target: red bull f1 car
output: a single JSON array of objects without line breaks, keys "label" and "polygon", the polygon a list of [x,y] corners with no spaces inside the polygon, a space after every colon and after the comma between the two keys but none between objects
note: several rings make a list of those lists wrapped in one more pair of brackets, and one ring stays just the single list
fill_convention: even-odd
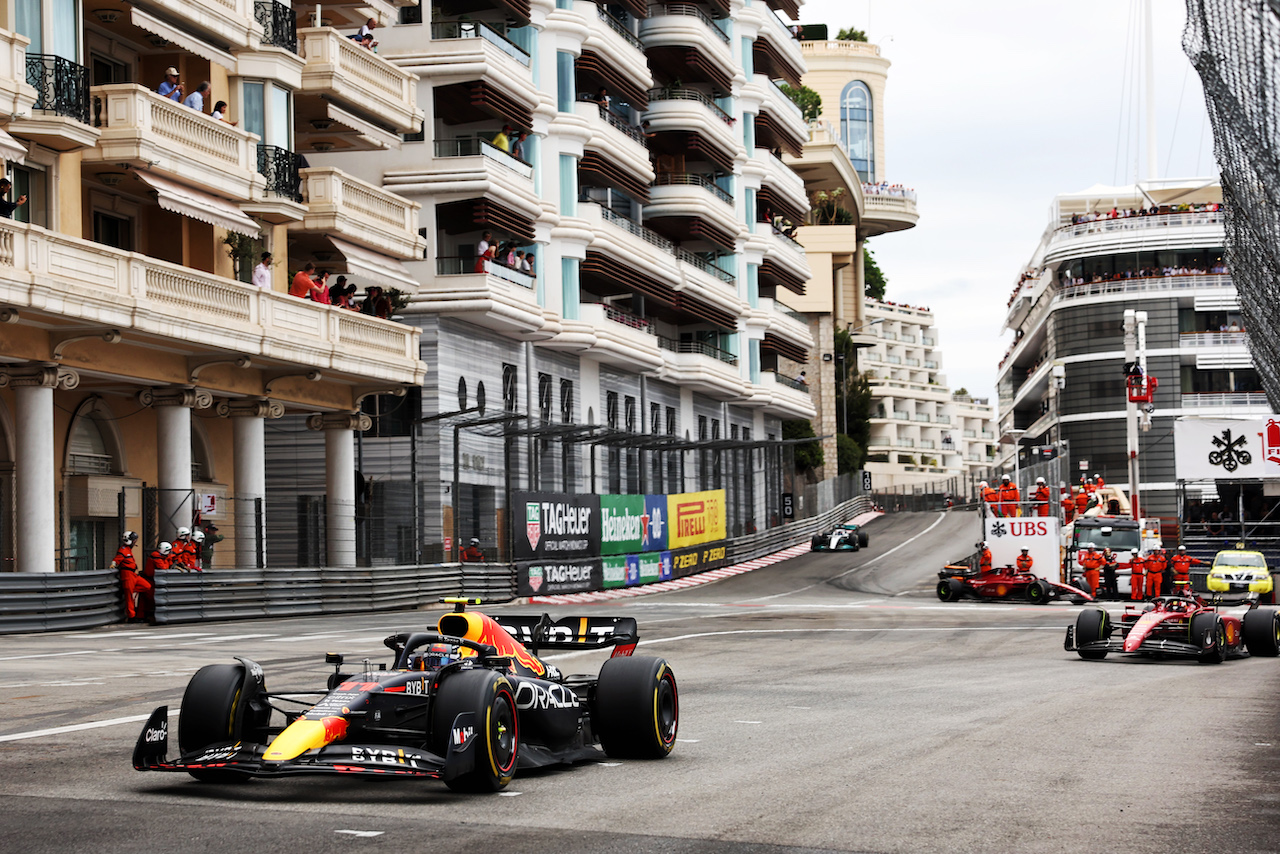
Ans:
[{"label": "red bull f1 car", "polygon": [[1028,572],[1021,572],[1013,567],[996,567],[985,573],[966,565],[949,565],[938,573],[939,580],[935,589],[938,598],[945,602],[958,601],[964,598],[987,600],[1013,600],[1042,605],[1058,598],[1069,598],[1077,602],[1096,601],[1085,585],[1075,586],[1047,580]]},{"label": "red bull f1 car", "polygon": [[869,542],[868,534],[857,525],[852,523],[845,523],[825,532],[815,534],[811,539],[811,551],[821,551],[825,550],[838,551],[843,550],[856,551],[867,546]]},{"label": "red bull f1 car", "polygon": [[1141,655],[1195,658],[1202,663],[1221,663],[1225,658],[1245,656],[1274,657],[1280,654],[1280,617],[1274,609],[1258,609],[1256,596],[1246,602],[1248,609],[1242,616],[1221,612],[1216,604],[1193,594],[1156,597],[1140,611],[1137,604],[1127,607],[1117,623],[1106,610],[1096,608],[1086,609],[1079,614],[1074,625],[1067,628],[1064,650],[1077,652],[1085,660],[1102,660],[1111,652]]},{"label": "red bull f1 car", "polygon": [[[168,707],[156,708],[137,740],[132,760],[136,770],[185,772],[204,782],[233,782],[255,777],[331,774],[393,778],[435,778],[457,791],[490,792],[504,788],[518,770],[601,757],[664,759],[675,745],[679,713],[676,678],[665,659],[632,655],[639,638],[633,618],[574,617],[553,621],[547,615],[493,617],[465,608],[478,600],[448,600],[456,609],[440,617],[434,632],[397,633],[383,641],[395,656],[391,663],[344,672],[341,655],[325,656],[334,669],[325,692],[316,692],[314,700],[268,692],[262,667],[249,659],[203,667],[189,681],[178,717],[178,757],[168,759]],[[611,648],[613,653],[596,675],[566,675],[537,656],[545,649]]]}]

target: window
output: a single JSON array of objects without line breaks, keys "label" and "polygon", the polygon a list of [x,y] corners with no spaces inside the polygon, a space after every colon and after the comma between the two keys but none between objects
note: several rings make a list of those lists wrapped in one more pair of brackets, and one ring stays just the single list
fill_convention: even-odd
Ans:
[{"label": "window", "polygon": [[415,420],[421,413],[421,387],[410,387],[404,396],[382,395],[367,397],[361,402],[361,410],[372,417],[372,427],[362,435],[366,437],[386,438],[391,437],[405,437],[411,434]]},{"label": "window", "polygon": [[618,403],[618,392],[611,391],[606,393],[606,423],[609,429],[614,430],[618,429],[619,418]]},{"label": "window", "polygon": [[241,106],[244,129],[261,137],[261,144],[273,146],[292,151],[292,99],[290,91],[276,84],[252,80],[244,80],[242,84],[242,99]]},{"label": "window", "polygon": [[626,396],[624,401],[625,421],[625,430],[630,433],[636,432],[637,424],[636,399],[632,396]]},{"label": "window", "polygon": [[551,422],[553,401],[552,398],[552,378],[549,374],[543,373],[539,373],[538,378],[538,389],[539,415],[542,422],[547,423]]},{"label": "window", "polygon": [[50,219],[49,212],[49,199],[47,174],[43,169],[12,165],[10,175],[13,185],[10,195],[11,201],[23,195],[28,197],[27,203],[16,208],[12,217],[17,221],[48,227]]},{"label": "window", "polygon": [[516,365],[503,363],[503,407],[505,412],[516,412],[518,408],[518,374]]},{"label": "window", "polygon": [[560,176],[560,212],[562,216],[576,216],[577,212],[578,192],[577,160],[573,155],[561,154],[559,158]]},{"label": "window", "polygon": [[653,435],[658,435],[661,433],[662,419],[661,405],[657,403],[650,403],[650,427],[649,432]]},{"label": "window", "polygon": [[840,98],[840,130],[845,142],[849,159],[863,181],[873,181],[875,172],[872,98],[869,88],[862,81],[853,81],[845,86]]},{"label": "window", "polygon": [[31,40],[26,52],[30,54],[51,54],[77,62],[81,60],[79,35],[81,31],[79,0],[16,0],[15,30]]},{"label": "window", "polygon": [[112,474],[115,470],[114,459],[107,446],[97,422],[91,416],[83,414],[76,418],[69,438],[67,468],[69,474]]},{"label": "window", "polygon": [[563,378],[560,382],[560,414],[562,423],[572,423],[574,419],[574,393],[573,382]]},{"label": "window", "polygon": [[706,416],[699,415],[698,418],[698,439],[705,442],[708,438],[708,420]]},{"label": "window", "polygon": [[676,412],[674,407],[669,406],[665,408],[666,430],[666,434],[670,436],[675,436],[677,431]]},{"label": "window", "polygon": [[92,53],[90,57],[90,79],[93,86],[130,82],[129,68],[126,64],[113,59]]},{"label": "window", "polygon": [[711,437],[713,441],[718,441],[721,436],[721,423],[719,419],[712,419],[711,424]]},{"label": "window", "polygon": [[561,112],[572,112],[574,108],[576,81],[574,54],[564,51],[557,51],[557,109]]},{"label": "window", "polygon": [[98,243],[120,249],[133,251],[132,223],[131,219],[114,215],[99,211],[93,211],[93,240]]}]

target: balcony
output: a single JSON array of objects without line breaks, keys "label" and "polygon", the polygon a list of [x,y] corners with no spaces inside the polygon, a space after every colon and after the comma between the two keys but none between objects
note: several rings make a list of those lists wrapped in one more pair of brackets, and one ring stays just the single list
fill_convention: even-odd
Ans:
[{"label": "balcony", "polygon": [[406,312],[431,312],[457,317],[490,329],[532,337],[539,335],[545,326],[544,313],[536,298],[536,280],[532,277],[498,264],[488,264],[483,272],[475,272],[475,258],[437,257],[436,262],[436,275],[428,281],[423,281]]},{"label": "balcony", "polygon": [[[134,14],[134,23],[184,49],[205,57],[199,48],[206,47],[206,41],[229,46],[233,50],[257,50],[262,39],[263,25],[257,20],[254,0],[139,0],[135,5],[140,8]],[[142,10],[158,12],[158,17],[153,17]],[[206,34],[212,38],[201,38]]]},{"label": "balcony", "polygon": [[102,128],[98,147],[85,152],[84,163],[128,164],[143,170],[152,170],[224,197],[236,200],[249,200],[260,196],[266,180],[258,173],[256,136],[224,122],[220,122],[136,84],[111,84],[92,88],[92,93],[101,108],[98,120]]},{"label": "balcony", "polygon": [[1192,249],[1223,244],[1225,212],[1220,210],[1215,212],[1192,212],[1106,219],[1060,227],[1050,237],[1044,258],[1046,264],[1060,260],[1102,254],[1118,254],[1148,249],[1156,239],[1164,250]]},{"label": "balcony", "polygon": [[754,91],[763,95],[757,120],[757,144],[769,148],[780,148],[793,157],[801,157],[810,132],[801,110],[775,83],[764,75],[758,74],[753,77]]},{"label": "balcony", "polygon": [[677,340],[659,336],[658,341],[664,352],[664,366],[660,374],[661,378],[721,400],[730,400],[744,397],[746,387],[740,375],[735,356],[703,342]]},{"label": "balcony", "polygon": [[257,0],[254,4],[254,18],[262,27],[261,45],[276,47],[297,54],[299,49],[296,12],[288,5],[274,0]]},{"label": "balcony", "polygon": [[762,371],[758,379],[759,395],[753,395],[753,404],[759,398],[766,413],[787,419],[802,418],[810,419],[816,416],[817,412],[809,386],[790,377],[771,371]]},{"label": "balcony", "polygon": [[649,6],[650,16],[641,22],[640,35],[652,67],[678,70],[684,69],[683,74],[671,73],[671,77],[681,77],[690,81],[696,79],[714,85],[725,92],[730,91],[735,73],[740,73],[728,35],[705,11],[693,4],[669,3]]},{"label": "balcony", "polygon": [[813,275],[805,253],[804,247],[777,228],[770,225],[759,224],[751,242],[762,244],[764,260],[762,267],[768,278],[776,284],[780,284],[799,294],[803,294],[807,282]]},{"label": "balcony", "polygon": [[[1240,414],[1264,414],[1270,411],[1267,395],[1262,392],[1224,392],[1220,393],[1184,393],[1180,395],[1180,404],[1183,409],[1212,410],[1220,410],[1224,413],[1233,412]],[[1212,414],[1208,412],[1197,412],[1201,416]],[[1241,410],[1251,410],[1247,413],[1240,412]]]},{"label": "balcony", "polygon": [[27,70],[26,50],[30,42],[27,37],[0,29],[0,118],[7,119],[17,116],[27,114],[31,111],[37,98],[37,92],[27,80]]},{"label": "balcony", "polygon": [[874,235],[903,230],[913,227],[919,221],[914,191],[902,191],[901,194],[891,191],[880,192],[875,185],[864,185],[864,220]]},{"label": "balcony", "polygon": [[531,165],[494,146],[484,139],[436,139],[433,146],[431,159],[424,158],[420,169],[385,172],[383,183],[392,192],[403,186],[406,193],[430,195],[440,205],[481,197],[509,209],[527,220],[530,228],[541,212],[541,201],[535,193]]},{"label": "balcony", "polygon": [[1215,274],[1211,275],[1185,275],[1132,279],[1124,279],[1064,286],[1055,297],[1055,302],[1075,300],[1088,297],[1157,292],[1186,292],[1208,290],[1235,289],[1231,275]]},{"label": "balcony", "polygon": [[307,208],[301,230],[318,232],[352,241],[380,253],[405,260],[421,259],[427,243],[418,233],[418,203],[358,179],[338,169],[330,167],[311,167],[299,171],[307,201]]},{"label": "balcony", "polygon": [[562,320],[562,326],[567,333],[574,331],[580,325],[590,327],[591,343],[583,351],[601,362],[640,371],[657,371],[663,366],[664,360],[658,337],[653,334],[646,320],[601,303],[584,303],[579,306],[579,320]]},{"label": "balcony", "polygon": [[773,205],[775,213],[785,216],[798,226],[805,221],[810,205],[803,178],[770,152],[757,148],[754,153],[764,166],[761,194],[764,198],[763,203]]},{"label": "balcony", "polygon": [[531,61],[526,51],[509,38],[506,31],[488,23],[436,21],[432,24],[430,40],[417,52],[397,54],[396,64],[401,68],[418,74],[435,89],[435,115],[449,124],[467,124],[487,120],[506,121],[514,126],[528,128],[532,126],[532,111],[541,101],[530,72]]},{"label": "balcony", "polygon": [[759,36],[754,44],[755,68],[774,78],[784,78],[791,86],[798,87],[806,67],[800,41],[796,39],[777,15],[760,7],[755,7],[759,12]]},{"label": "balcony", "polygon": [[[88,68],[58,56],[39,54],[26,54],[24,64],[26,87],[14,82],[15,98],[25,100],[24,88],[36,94],[27,115],[11,120],[7,129],[10,134],[34,141],[59,151],[70,151],[93,146],[100,134],[91,124]],[[16,41],[10,44],[10,51],[17,46]]]},{"label": "balcony", "polygon": [[606,107],[594,102],[577,102],[574,106],[575,113],[586,120],[592,134],[585,147],[590,150],[580,165],[582,169],[596,172],[595,180],[626,193],[643,204],[649,200],[649,187],[655,176],[645,136],[640,129]]},{"label": "balcony", "polygon": [[655,229],[672,239],[686,241],[691,237],[701,237],[731,252],[742,227],[735,212],[733,197],[713,182],[702,175],[683,173],[662,173],[657,175],[651,191],[651,203],[645,208],[646,219]]},{"label": "balcony", "polygon": [[580,85],[606,85],[614,99],[622,98],[638,109],[644,109],[644,92],[653,86],[653,78],[642,42],[625,24],[611,14],[605,4],[599,4],[594,19],[587,17],[587,35],[582,45],[582,54],[575,63]]},{"label": "balcony", "polygon": [[727,172],[732,172],[737,159],[744,154],[740,132],[735,128],[735,119],[719,107],[712,98],[697,90],[686,88],[658,88],[649,91],[649,106],[645,116],[650,131],[659,134],[648,143],[657,155],[672,155],[689,160],[707,160]]},{"label": "balcony", "polygon": [[127,342],[140,338],[163,342],[158,346],[244,354],[265,365],[281,362],[378,381],[420,384],[425,367],[418,361],[419,331],[412,327],[310,302],[141,255],[4,219],[0,224],[0,302],[33,319],[42,317],[122,329]]},{"label": "balcony", "polygon": [[402,69],[329,27],[299,29],[298,36],[305,63],[302,73],[302,94],[318,96],[335,101],[343,110],[367,117],[377,124],[398,133],[417,132],[425,116],[416,104],[416,74]]},{"label": "balcony", "polygon": [[234,59],[236,76],[275,80],[295,91],[301,88],[305,61],[300,54],[297,25],[297,14],[289,5],[278,0],[256,0],[253,4],[254,18],[262,34],[257,49],[236,51]]}]

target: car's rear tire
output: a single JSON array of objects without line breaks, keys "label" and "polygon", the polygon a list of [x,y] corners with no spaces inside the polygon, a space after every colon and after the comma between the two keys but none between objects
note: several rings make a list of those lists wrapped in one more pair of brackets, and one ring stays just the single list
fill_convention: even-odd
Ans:
[{"label": "car's rear tire", "polygon": [[857,535],[858,545],[863,548],[867,547],[869,543],[869,537],[867,533],[859,531]]},{"label": "car's rear tire", "polygon": [[1247,611],[1243,618],[1242,634],[1246,648],[1251,656],[1264,657],[1275,657],[1280,655],[1280,612],[1271,609]]},{"label": "car's rear tire", "polygon": [[953,601],[953,597],[951,583],[954,579],[948,578],[940,579],[936,587],[936,594],[941,601],[946,602]]},{"label": "car's rear tire", "polygon": [[1050,590],[1047,584],[1041,579],[1036,579],[1026,588],[1026,597],[1029,603],[1036,605],[1042,605],[1047,604],[1050,598]]},{"label": "car's rear tire", "polygon": [[[1109,615],[1105,610],[1097,608],[1083,610],[1077,617],[1075,631],[1075,637],[1077,645],[1082,646],[1086,644],[1108,639],[1112,632]],[[1094,650],[1078,649],[1078,655],[1084,660],[1101,660],[1106,658],[1108,650]]]},{"label": "car's rear tire", "polygon": [[445,782],[451,790],[462,792],[495,792],[505,787],[515,774],[519,755],[519,723],[514,687],[505,676],[488,669],[473,669],[449,674],[442,681],[436,695],[432,715],[430,750],[443,758],[447,756],[453,723],[459,714],[471,711],[476,717],[476,739],[472,747],[475,752],[474,769]]},{"label": "car's rear tire", "polygon": [[606,753],[616,758],[661,759],[670,753],[675,743],[679,720],[678,690],[673,671],[663,658],[638,656],[626,656],[608,659],[601,669],[596,688],[593,721],[594,731]]},{"label": "car's rear tire", "polygon": [[[185,755],[211,745],[239,739],[262,739],[265,734],[260,731],[267,722],[249,720],[248,696],[244,696],[246,669],[240,664],[216,664],[203,667],[191,678],[185,691],[179,715],[178,732],[179,750]],[[206,769],[188,771],[193,778],[206,782],[242,782],[250,778],[245,774],[228,770]]]},{"label": "car's rear tire", "polygon": [[[1226,641],[1225,628],[1222,620],[1217,614],[1209,613],[1193,615],[1189,629],[1191,643],[1202,647],[1202,651],[1197,658],[1202,663],[1214,664],[1221,663],[1225,657],[1225,645]],[[1213,646],[1205,650],[1203,644],[1207,633],[1211,633],[1213,640]]]}]

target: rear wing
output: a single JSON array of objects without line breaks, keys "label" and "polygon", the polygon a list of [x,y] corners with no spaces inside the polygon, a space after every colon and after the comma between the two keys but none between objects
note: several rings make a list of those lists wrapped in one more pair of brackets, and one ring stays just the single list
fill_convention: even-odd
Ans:
[{"label": "rear wing", "polygon": [[545,649],[594,649],[615,647],[614,656],[630,655],[639,640],[637,623],[633,617],[566,617],[554,621],[545,613],[538,616],[517,616],[505,615],[492,617],[498,624],[534,654]]}]

